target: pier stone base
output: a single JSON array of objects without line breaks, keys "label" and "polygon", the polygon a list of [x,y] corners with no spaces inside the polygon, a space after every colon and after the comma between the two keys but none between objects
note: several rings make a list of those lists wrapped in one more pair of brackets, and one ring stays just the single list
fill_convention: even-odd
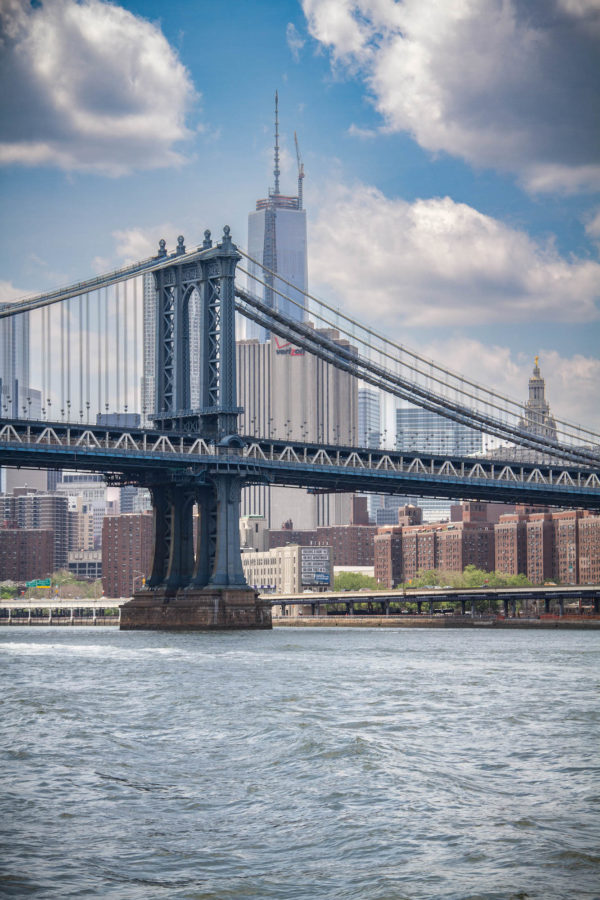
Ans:
[{"label": "pier stone base", "polygon": [[135,593],[133,598],[121,607],[120,630],[215,630],[238,629],[272,629],[271,605],[259,599],[258,593],[250,588],[207,588],[199,590],[183,590],[169,594],[164,591],[143,590]]}]

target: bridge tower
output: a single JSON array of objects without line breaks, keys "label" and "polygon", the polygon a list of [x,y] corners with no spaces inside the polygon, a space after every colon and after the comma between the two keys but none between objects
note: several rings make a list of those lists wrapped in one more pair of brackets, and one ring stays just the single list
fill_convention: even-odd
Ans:
[{"label": "bridge tower", "polygon": [[[186,260],[184,238],[180,235],[175,253],[167,257],[164,239],[160,242],[157,260],[165,260],[154,272],[156,287],[156,404],[153,420],[160,432],[193,433],[216,446],[215,462],[209,466],[191,464],[173,475],[158,468],[140,476],[140,482],[151,491],[154,520],[153,567],[144,587],[121,610],[121,629],[144,629],[270,628],[271,610],[247,584],[242,570],[239,535],[240,496],[243,483],[253,473],[238,466],[243,443],[237,432],[239,409],[236,402],[235,310],[235,269],[240,258],[226,225],[221,243],[213,245],[208,230],[199,254],[193,261]],[[193,392],[190,380],[190,347],[193,339],[200,347],[200,383]],[[192,296],[199,298],[199,334],[191,335],[189,307]],[[193,506],[199,510],[197,534],[194,539]],[[192,408],[192,394],[200,397],[200,407]]]}]

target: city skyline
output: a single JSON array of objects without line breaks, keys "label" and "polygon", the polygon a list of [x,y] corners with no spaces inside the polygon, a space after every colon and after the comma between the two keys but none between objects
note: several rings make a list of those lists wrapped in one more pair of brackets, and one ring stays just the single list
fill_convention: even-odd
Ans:
[{"label": "city skyline", "polygon": [[[227,5],[198,11],[188,4],[128,3],[113,6],[95,0],[82,4],[64,0],[42,6],[15,5],[1,14],[6,31],[5,72],[13,89],[3,101],[0,154],[4,215],[1,300],[52,287],[154,252],[159,236],[172,248],[180,232],[193,247],[208,226],[215,233],[229,223],[235,241],[244,247],[248,211],[273,183],[273,95],[279,90],[282,189],[296,184],[295,131],[305,164],[310,291],[437,360],[523,401],[534,356],[538,355],[553,415],[600,428],[596,396],[599,381],[598,328],[600,205],[598,160],[593,147],[600,14],[593,4],[550,3],[545,18],[531,5],[525,22],[523,3],[484,4],[451,16],[450,4],[416,3],[359,4],[328,0]],[[42,30],[54,39],[52,59],[40,41]]]}]

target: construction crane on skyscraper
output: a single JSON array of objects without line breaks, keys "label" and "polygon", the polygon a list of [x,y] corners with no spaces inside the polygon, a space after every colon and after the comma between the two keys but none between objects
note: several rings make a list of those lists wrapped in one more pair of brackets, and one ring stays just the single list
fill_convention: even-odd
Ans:
[{"label": "construction crane on skyscraper", "polygon": [[302,159],[300,154],[299,145],[296,132],[294,132],[294,136],[297,160],[298,168],[298,208],[302,210],[303,200],[303,191],[304,167]]}]

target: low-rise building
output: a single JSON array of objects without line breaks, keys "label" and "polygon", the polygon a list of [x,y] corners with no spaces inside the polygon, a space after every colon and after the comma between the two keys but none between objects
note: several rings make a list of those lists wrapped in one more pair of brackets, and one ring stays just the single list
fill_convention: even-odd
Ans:
[{"label": "low-rise building", "polygon": [[102,577],[102,549],[90,549],[88,550],[78,550],[70,551],[68,555],[68,566],[69,570],[78,580],[85,580],[94,581]]},{"label": "low-rise building", "polygon": [[309,547],[298,545],[288,545],[263,552],[246,552],[242,554],[242,564],[246,579],[250,585],[261,591],[270,591],[276,593],[298,593],[309,590],[314,591],[330,589],[333,585],[332,547],[322,546]]}]

